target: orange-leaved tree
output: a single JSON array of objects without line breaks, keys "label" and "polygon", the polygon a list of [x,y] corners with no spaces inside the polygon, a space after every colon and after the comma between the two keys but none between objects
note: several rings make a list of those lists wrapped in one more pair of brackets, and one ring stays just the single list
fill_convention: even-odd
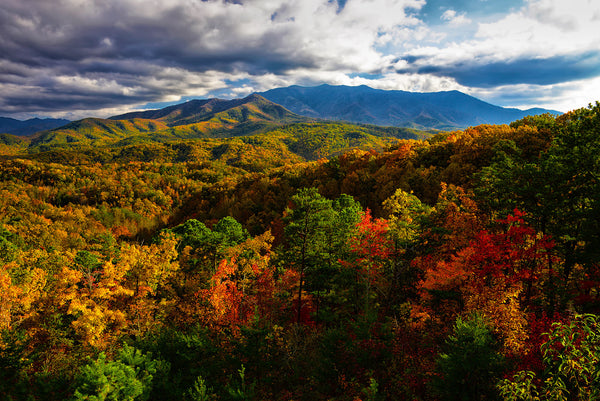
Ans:
[{"label": "orange-leaved tree", "polygon": [[552,267],[553,257],[551,253],[553,242],[545,236],[538,236],[536,232],[525,224],[522,212],[515,210],[514,214],[498,222],[506,228],[498,232],[480,231],[467,247],[460,250],[448,260],[438,262],[436,268],[427,272],[422,288],[430,292],[441,291],[453,291],[461,298],[461,311],[467,313],[478,311],[484,314],[493,322],[495,329],[503,339],[506,352],[519,352],[526,347],[527,333],[526,308],[533,306],[533,298],[537,303],[548,302],[543,298],[554,274]]},{"label": "orange-leaved tree", "polygon": [[[234,334],[239,333],[239,328],[253,324],[271,325],[281,307],[278,301],[277,293],[283,290],[280,283],[275,280],[274,267],[270,262],[271,254],[272,234],[268,231],[263,234],[246,240],[240,244],[230,247],[226,252],[226,258],[222,259],[211,278],[209,288],[197,291],[198,301],[209,307],[198,312],[203,314],[202,318],[209,324],[218,328],[230,330]],[[282,283],[288,287],[290,283]]]}]

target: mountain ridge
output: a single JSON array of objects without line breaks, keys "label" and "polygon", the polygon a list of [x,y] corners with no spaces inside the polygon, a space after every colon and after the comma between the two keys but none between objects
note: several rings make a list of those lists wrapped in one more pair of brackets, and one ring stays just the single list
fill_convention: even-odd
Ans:
[{"label": "mountain ridge", "polygon": [[[240,108],[249,112],[253,111],[262,117],[268,120],[273,120],[277,119],[282,120],[305,121],[306,119],[299,115],[296,115],[283,107],[268,100],[258,94],[252,94],[247,97],[227,100],[217,98],[203,99],[196,99],[163,108],[136,112],[132,112],[110,117],[109,120],[125,120],[137,118],[142,119],[151,119],[161,121],[172,127],[207,121],[219,114],[233,109]],[[249,106],[252,110],[248,110]]]},{"label": "mountain ridge", "polygon": [[[226,138],[261,134],[273,132],[288,125],[318,123],[322,126],[306,126],[301,132],[310,132],[322,138],[327,138],[322,133],[324,129],[340,130],[332,124],[338,121],[371,126],[364,129],[377,137],[423,137],[437,130],[454,130],[482,124],[505,124],[522,118],[532,113],[553,112],[542,109],[519,110],[495,106],[458,91],[419,93],[400,91],[385,91],[363,86],[354,87],[322,85],[315,87],[295,86],[275,89],[262,93],[254,93],[246,97],[228,100],[215,98],[207,99],[197,99],[159,109],[132,112],[110,117],[106,119],[88,118],[72,122],[54,129],[37,132],[27,138],[31,150],[48,149],[73,145],[94,146],[148,142],[160,142],[204,138]],[[394,132],[378,131],[372,127],[394,127]],[[349,130],[337,139],[348,141]],[[3,119],[13,124],[19,120]],[[15,140],[7,137],[4,141],[9,143]],[[295,113],[302,112],[304,116]]]},{"label": "mountain ridge", "polygon": [[0,117],[0,133],[3,133],[20,136],[27,136],[42,131],[57,128],[66,125],[72,121],[64,119],[46,118],[48,119],[33,118],[26,120],[21,120],[5,117]]},{"label": "mountain ridge", "polygon": [[278,159],[284,157],[290,160],[314,160],[330,157],[353,149],[372,150],[381,150],[396,143],[400,139],[424,139],[432,134],[412,129],[326,121],[297,115],[257,94],[253,94],[242,99],[227,100],[217,99],[195,100],[161,109],[143,111],[123,114],[106,119],[88,118],[72,122],[57,129],[40,132],[18,143],[10,136],[0,138],[6,145],[14,146],[13,153],[21,149],[31,154],[44,153],[47,160],[64,158],[64,151],[83,150],[89,157],[103,159],[109,155],[116,158],[131,157],[146,160],[154,154],[165,157],[162,145],[197,149],[187,155],[172,156],[181,161],[192,154],[203,154],[213,152],[217,159],[222,160],[226,152],[227,163],[240,164],[239,160],[247,160],[243,154]]},{"label": "mountain ridge", "polygon": [[[422,130],[446,130],[461,129],[482,124],[506,124],[529,115],[548,113],[563,114],[557,111],[538,108],[523,110],[496,106],[456,90],[437,92],[414,92],[376,89],[363,85],[358,86],[324,85],[309,87],[295,85],[253,93],[246,97],[227,100],[218,98],[196,99],[159,109],[130,112],[110,117],[103,120],[154,120],[171,128],[211,121],[211,126],[227,126],[228,122],[241,119],[238,123],[252,121],[272,122],[276,124],[303,122],[316,119],[385,126],[412,128]],[[0,116],[0,132],[16,135],[30,135],[63,127],[72,122],[64,119],[33,119],[22,121]]]}]

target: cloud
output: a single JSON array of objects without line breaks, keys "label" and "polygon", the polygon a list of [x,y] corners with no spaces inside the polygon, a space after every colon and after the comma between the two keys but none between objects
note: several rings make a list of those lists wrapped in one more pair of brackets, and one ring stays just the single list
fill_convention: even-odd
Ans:
[{"label": "cloud", "polygon": [[599,49],[600,31],[598,26],[600,11],[600,3],[587,0],[571,0],[567,2],[563,0],[529,0],[526,7],[495,22],[480,25],[477,37],[482,43],[498,46],[498,50],[503,54],[516,55],[526,53],[545,57],[576,52],[582,52]]},{"label": "cloud", "polygon": [[545,58],[527,57],[495,61],[495,57],[487,57],[483,56],[481,61],[474,57],[471,62],[457,62],[437,65],[418,58],[411,64],[420,66],[414,69],[408,64],[404,64],[404,70],[415,70],[420,73],[425,73],[454,77],[459,84],[471,87],[492,87],[504,85],[524,83],[538,85],[550,85],[564,82],[596,77],[600,75],[600,51],[588,51],[590,52],[563,55]]},{"label": "cloud", "polygon": [[494,104],[519,108],[526,109],[537,107],[541,104],[546,108],[559,111],[564,112],[584,107],[598,100],[598,93],[600,93],[600,78],[573,81],[552,85],[536,85],[524,84],[508,85],[491,88],[473,89],[469,90],[469,94]]},{"label": "cloud", "polygon": [[[527,0],[520,6],[518,0],[509,0],[510,11],[495,1],[455,0],[449,10],[443,0],[60,0],[2,0],[0,11],[0,115],[38,115],[107,116],[117,108],[121,112],[145,104],[216,95],[238,96],[279,86],[321,84],[369,85],[376,88],[428,91],[457,89],[469,93],[487,94],[497,90],[497,99],[504,99],[505,88],[527,88],[522,95],[533,101],[535,90],[548,94],[552,86],[592,79],[599,75],[600,55],[600,3],[586,0]],[[553,93],[574,98],[574,91],[564,89]],[[482,18],[482,9],[494,18]]]},{"label": "cloud", "polygon": [[454,9],[448,9],[441,15],[440,19],[448,22],[449,25],[453,26],[457,26],[469,24],[472,22],[469,18],[467,18],[465,13],[458,14]]},{"label": "cloud", "polygon": [[[597,28],[600,14],[600,3],[583,0],[564,1],[560,0],[530,0],[522,7],[493,22],[479,22],[476,35],[469,40],[427,46],[421,45],[407,51],[396,65],[398,73],[428,74],[455,79],[457,83],[468,88],[471,93],[480,92],[493,88],[500,93],[504,87],[510,86],[514,89],[521,85],[544,92],[551,91],[554,85],[594,78],[600,76],[600,32]],[[449,22],[458,14],[448,9],[443,15]],[[520,96],[533,100],[532,91],[523,91]],[[562,90],[559,95],[567,95]],[[551,102],[545,99],[547,105]]]},{"label": "cloud", "polygon": [[[386,67],[390,59],[376,50],[376,44],[393,42],[397,36],[406,35],[402,28],[420,25],[419,21],[406,12],[407,8],[418,9],[424,0],[352,0],[344,4],[325,0],[268,1],[108,0],[66,0],[59,2],[35,0],[5,0],[0,7],[0,63],[10,66],[10,71],[0,71],[0,90],[11,89],[11,93],[0,102],[0,112],[11,112],[26,106],[25,93],[36,89],[42,96],[30,100],[30,109],[48,110],[52,108],[50,96],[64,94],[64,100],[56,103],[56,107],[73,107],[102,108],[117,101],[131,104],[143,101],[158,101],[176,95],[183,96],[193,93],[199,96],[225,86],[225,80],[234,81],[240,77],[273,74],[285,77],[298,68],[319,71],[377,71]],[[19,75],[27,84],[26,90],[17,89]],[[70,93],[72,101],[66,100]]]}]

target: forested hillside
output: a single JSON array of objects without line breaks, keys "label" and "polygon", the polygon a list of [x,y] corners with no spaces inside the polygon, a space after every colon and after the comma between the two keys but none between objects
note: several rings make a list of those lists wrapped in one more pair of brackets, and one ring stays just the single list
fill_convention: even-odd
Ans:
[{"label": "forested hillside", "polygon": [[[600,396],[600,103],[556,117],[549,114],[524,118],[507,125],[482,125],[459,131],[438,133],[423,141],[424,133],[368,126],[309,122],[283,124],[253,135],[222,138],[177,135],[146,138],[152,116],[130,116],[135,137],[113,128],[113,136],[69,141],[65,129],[42,145],[46,134],[31,141],[5,135],[0,142],[0,399],[14,400],[591,400]],[[93,129],[125,120],[81,121]],[[397,139],[407,132],[414,139]]]}]

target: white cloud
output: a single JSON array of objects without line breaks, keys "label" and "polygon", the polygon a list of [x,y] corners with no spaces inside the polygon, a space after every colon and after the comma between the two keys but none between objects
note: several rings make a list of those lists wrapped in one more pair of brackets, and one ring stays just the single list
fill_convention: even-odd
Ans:
[{"label": "white cloud", "polygon": [[535,102],[523,103],[516,107],[525,108],[536,107],[541,103],[545,107],[560,111],[565,112],[580,108],[587,107],[590,103],[593,104],[597,101],[600,101],[600,77],[590,79],[574,81],[554,85],[550,87],[534,88],[535,92],[532,91],[531,95]]},{"label": "white cloud", "polygon": [[262,91],[277,87],[282,87],[299,84],[309,86],[324,82],[334,85],[342,85],[353,86],[366,85],[376,89],[391,90],[399,90],[419,92],[431,92],[455,90],[466,91],[469,89],[457,83],[454,79],[446,77],[441,77],[429,74],[399,74],[390,72],[375,78],[370,78],[358,76],[350,76],[342,72],[328,71],[296,70],[285,79],[270,77],[257,77],[255,87],[257,91]]},{"label": "white cloud", "polygon": [[[521,58],[542,58],[579,53],[586,51],[600,51],[600,30],[594,15],[600,15],[600,2],[584,0],[574,0],[567,2],[563,0],[530,0],[523,8],[507,15],[498,21],[487,23],[479,23],[477,33],[472,39],[461,42],[446,43],[442,46],[428,46],[418,45],[410,51],[410,55],[420,57],[418,64],[440,66],[455,65],[459,63],[484,63],[515,60]],[[441,17],[450,22],[459,15],[453,10],[447,10]]]},{"label": "white cloud", "polygon": [[447,21],[449,25],[453,26],[457,26],[469,24],[472,22],[469,18],[467,18],[465,13],[458,14],[454,9],[448,9],[441,15],[440,19]]},{"label": "white cloud", "polygon": [[587,0],[529,0],[526,6],[517,12],[510,14],[496,22],[479,25],[477,37],[482,47],[486,47],[490,50],[495,49],[499,58],[514,57],[524,54],[546,57],[588,50],[600,50],[600,31],[598,23],[594,16],[600,14],[600,2]]},{"label": "white cloud", "polygon": [[541,107],[561,112],[565,112],[585,107],[599,100],[600,86],[600,77],[590,79],[573,81],[551,85],[533,85],[529,84],[507,85],[499,86],[491,88],[466,88],[464,92],[481,99],[497,105],[522,109]]}]

